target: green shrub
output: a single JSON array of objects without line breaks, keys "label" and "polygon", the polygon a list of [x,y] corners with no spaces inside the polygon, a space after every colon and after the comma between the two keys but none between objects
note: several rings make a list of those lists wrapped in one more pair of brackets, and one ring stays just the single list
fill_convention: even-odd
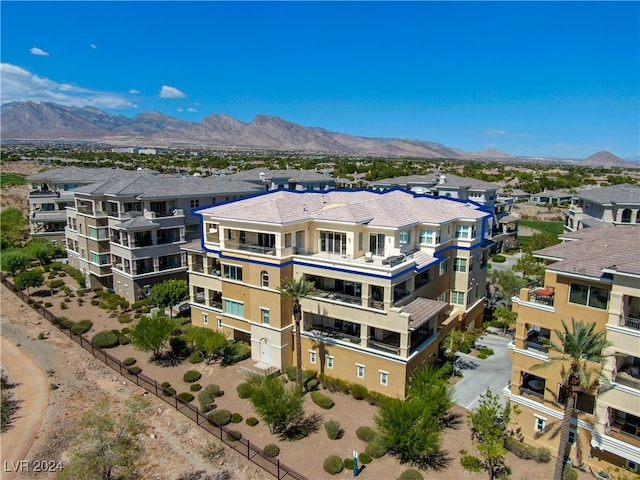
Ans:
[{"label": "green shrub", "polygon": [[232,430],[228,432],[226,437],[228,441],[238,441],[242,439],[242,433],[236,430]]},{"label": "green shrub", "polygon": [[126,327],[121,330],[121,332],[122,334],[127,335],[130,333],[131,329],[128,327]]},{"label": "green shrub", "polygon": [[140,300],[131,304],[131,308],[134,310],[139,310],[146,306],[150,305],[151,301],[150,297],[145,299],[141,300]]},{"label": "green shrub", "polygon": [[195,383],[190,385],[190,391],[195,392],[201,391],[202,387],[199,383]]},{"label": "green shrub", "polygon": [[49,282],[49,288],[52,289],[56,289],[61,287],[65,283],[64,280],[60,279],[54,279],[50,281]]},{"label": "green shrub", "polygon": [[357,438],[363,441],[368,442],[372,441],[376,435],[376,432],[372,428],[367,426],[362,426],[364,427],[359,427],[356,431]]},{"label": "green shrub", "polygon": [[164,396],[171,397],[175,395],[176,393],[176,392],[175,388],[169,386],[169,387],[164,388],[162,389],[162,393]]},{"label": "green shrub", "polygon": [[243,419],[242,415],[239,413],[233,413],[231,419],[231,423],[241,423]]},{"label": "green shrub", "polygon": [[564,466],[562,473],[562,480],[578,480],[579,476],[578,471],[573,468],[572,466],[568,464]]},{"label": "green shrub", "polygon": [[188,370],[183,376],[183,380],[188,383],[191,383],[196,381],[200,379],[201,377],[201,373],[197,371],[193,370]]},{"label": "green shrub", "polygon": [[44,306],[47,308],[48,308],[52,307],[52,303],[50,302],[45,302]]},{"label": "green shrub", "polygon": [[388,448],[384,444],[382,440],[377,436],[371,441],[370,441],[365,449],[365,453],[369,454],[373,458],[379,458],[383,456],[388,452]]},{"label": "green shrub", "polygon": [[135,358],[131,357],[128,357],[124,359],[122,363],[126,366],[130,366],[135,364],[137,360]]},{"label": "green shrub", "polygon": [[134,375],[136,375],[140,374],[142,370],[140,366],[135,365],[127,368],[128,372]]},{"label": "green shrub", "polygon": [[92,328],[93,324],[91,320],[87,319],[84,319],[77,322],[76,322],[70,327],[73,332],[78,334],[82,334],[86,333]]},{"label": "green shrub", "polygon": [[194,395],[192,393],[188,392],[180,392],[182,393],[178,394],[178,398],[181,402],[185,403],[189,403],[190,402],[194,399]]},{"label": "green shrub", "polygon": [[223,357],[221,362],[223,366],[228,366],[248,358],[251,356],[251,346],[244,342],[234,342],[232,343],[228,343],[223,347],[222,352]]},{"label": "green shrub", "polygon": [[217,409],[207,415],[207,418],[213,423],[217,425],[228,425],[231,421],[232,414],[230,411],[223,409]]},{"label": "green shrub", "polygon": [[248,417],[245,422],[247,425],[252,427],[257,425],[259,422],[257,418],[253,417]]},{"label": "green shrub", "polygon": [[325,423],[324,426],[326,432],[329,439],[334,440],[341,438],[343,434],[343,430],[342,430],[339,422],[334,420],[330,420]]},{"label": "green shrub", "polygon": [[64,301],[63,300],[60,304],[61,311],[62,310],[67,309],[68,307]]},{"label": "green shrub", "polygon": [[193,364],[201,363],[203,360],[203,358],[200,352],[198,351],[193,351],[189,357],[189,362]]},{"label": "green shrub", "polygon": [[354,384],[351,388],[351,393],[354,399],[358,400],[362,400],[367,397],[368,391],[368,390],[364,385],[358,384]]},{"label": "green shrub", "polygon": [[353,458],[345,458],[343,462],[344,466],[344,468],[350,471],[353,470],[354,465],[354,461]]},{"label": "green shrub", "polygon": [[251,394],[251,388],[249,384],[247,383],[240,383],[236,388],[236,390],[240,398],[243,399],[249,398]]},{"label": "green shrub", "polygon": [[92,342],[96,347],[103,348],[112,348],[118,346],[120,343],[118,334],[111,331],[103,331],[95,334],[92,338]]},{"label": "green shrub", "polygon": [[117,332],[118,336],[118,341],[120,345],[126,345],[130,343],[131,343],[131,339],[126,335],[116,330],[114,331]]},{"label": "green shrub", "polygon": [[273,458],[278,456],[280,452],[280,448],[277,445],[273,444],[268,444],[264,447],[263,451],[266,455]]},{"label": "green shrub", "polygon": [[547,463],[551,460],[551,456],[549,450],[545,448],[536,448],[525,444],[511,438],[507,438],[505,442],[505,448],[510,451],[519,458],[527,460],[533,459],[538,463]]},{"label": "green shrub", "polygon": [[162,388],[167,388],[171,386],[170,382],[169,382],[166,381],[161,384]]},{"label": "green shrub", "polygon": [[323,466],[324,470],[328,473],[332,475],[336,475],[342,471],[344,467],[343,460],[339,456],[335,455],[331,455],[325,459]]},{"label": "green shrub", "polygon": [[334,406],[334,402],[331,398],[319,391],[311,391],[311,398],[314,403],[320,407],[324,409],[329,409]]},{"label": "green shrub", "polygon": [[359,453],[358,457],[359,461],[363,464],[367,464],[371,463],[372,459],[372,457],[368,454],[365,452],[361,452],[363,453]]},{"label": "green shrub", "polygon": [[211,410],[213,404],[216,398],[223,395],[225,393],[221,391],[219,386],[215,384],[211,384],[206,386],[203,390],[198,393],[198,398],[200,409],[204,412]]},{"label": "green shrub", "polygon": [[495,353],[491,348],[484,347],[480,349],[478,354],[478,358],[482,359],[486,359],[487,358]]},{"label": "green shrub", "polygon": [[412,469],[406,469],[398,478],[398,480],[423,480],[423,476],[418,470]]},{"label": "green shrub", "polygon": [[496,263],[503,263],[506,261],[506,257],[502,255],[498,254],[495,254],[491,256],[491,260]]},{"label": "green shrub", "polygon": [[296,381],[297,379],[297,368],[294,364],[290,366],[286,367],[285,372],[287,377],[289,381]]},{"label": "green shrub", "polygon": [[130,323],[132,320],[132,318],[130,314],[122,314],[118,316],[118,322],[123,324],[126,323]]}]

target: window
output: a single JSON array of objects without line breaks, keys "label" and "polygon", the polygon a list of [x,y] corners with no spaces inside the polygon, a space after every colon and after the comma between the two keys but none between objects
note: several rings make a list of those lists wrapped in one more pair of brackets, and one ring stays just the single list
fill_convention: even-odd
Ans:
[{"label": "window", "polygon": [[534,415],[535,419],[535,430],[536,432],[540,432],[544,431],[546,427],[547,419],[543,417],[536,415]]},{"label": "window", "polygon": [[638,463],[628,459],[626,459],[625,466],[626,469],[637,473],[638,471]]},{"label": "window", "polygon": [[364,241],[363,236],[364,238],[363,232],[359,232],[358,235],[358,250],[361,251],[364,249]]},{"label": "window", "polygon": [[384,244],[385,240],[385,234],[370,234],[369,239],[369,249],[374,255],[379,256],[384,256],[384,252],[385,248]]},{"label": "window", "polygon": [[317,354],[315,351],[310,350],[309,353],[309,359],[310,363],[315,364],[316,364]]},{"label": "window", "polygon": [[103,240],[108,239],[108,229],[105,227],[101,227],[89,226],[89,237],[93,239],[99,240]]},{"label": "window", "polygon": [[234,265],[223,265],[224,278],[227,279],[239,281],[242,281],[242,267]]},{"label": "window", "polygon": [[568,440],[568,444],[573,445],[576,443],[577,434],[576,430],[570,429],[569,431]]},{"label": "window", "polygon": [[380,377],[380,384],[384,385],[388,385],[388,379],[389,375],[388,372],[382,371],[381,370],[379,371]]},{"label": "window", "polygon": [[467,259],[458,257],[454,258],[454,270],[457,272],[466,272],[467,270]]},{"label": "window", "polygon": [[192,199],[190,202],[190,204],[191,208],[195,208],[200,206],[200,202],[199,199]]},{"label": "window", "polygon": [[598,287],[575,283],[571,283],[570,287],[569,302],[595,308],[606,310],[608,306],[609,292],[607,289]]},{"label": "window", "polygon": [[101,254],[95,252],[91,252],[91,262],[98,265],[105,265],[109,263],[109,253]]},{"label": "window", "polygon": [[268,325],[270,322],[270,311],[269,309],[261,308],[261,319],[262,323]]},{"label": "window", "polygon": [[327,368],[333,369],[334,367],[334,356],[330,355],[327,355],[326,358],[326,364]]},{"label": "window", "polygon": [[439,270],[439,272],[440,276],[441,276],[448,272],[448,265],[449,259],[447,258],[440,263]]},{"label": "window", "polygon": [[217,319],[217,324],[218,328],[222,328],[223,324],[222,326],[222,318],[220,317],[216,317]]},{"label": "window", "polygon": [[342,255],[346,255],[346,234],[338,232],[321,231],[319,236],[320,244],[319,250],[322,252],[339,254]]},{"label": "window", "polygon": [[460,305],[464,305],[464,292],[456,291],[452,291],[451,294],[451,303],[454,304]]},{"label": "window", "polygon": [[359,378],[364,378],[365,376],[365,366],[361,364],[356,364],[357,376]]},{"label": "window", "polygon": [[261,283],[262,287],[269,287],[269,275],[267,271],[262,271],[261,274]]},{"label": "window", "polygon": [[202,317],[203,323],[204,325],[208,325],[208,314],[206,313],[202,313]]},{"label": "window", "polygon": [[440,243],[440,230],[426,229],[421,229],[419,235],[419,243],[422,245],[432,245]]},{"label": "window", "polygon": [[456,225],[455,230],[455,235],[454,233],[456,239],[473,239],[476,235],[476,229],[475,225],[471,226],[472,225]]},{"label": "window", "polygon": [[446,302],[447,300],[446,292],[443,292],[437,296],[436,299],[437,301]]},{"label": "window", "polygon": [[124,284],[124,287],[125,295],[128,295],[129,291],[129,287],[128,284]]},{"label": "window", "polygon": [[229,315],[244,318],[244,305],[242,302],[238,302],[233,300],[229,300],[225,299],[224,302],[224,311]]},{"label": "window", "polygon": [[399,231],[399,245],[401,246],[410,245],[411,243],[411,231],[409,230]]}]

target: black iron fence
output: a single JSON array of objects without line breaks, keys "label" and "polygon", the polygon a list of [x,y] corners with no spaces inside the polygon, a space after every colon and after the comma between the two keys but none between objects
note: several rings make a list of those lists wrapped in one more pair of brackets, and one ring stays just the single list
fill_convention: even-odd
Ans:
[{"label": "black iron fence", "polygon": [[141,373],[137,374],[132,373],[127,366],[104,350],[94,345],[90,340],[64,326],[56,315],[40,305],[24,292],[18,289],[4,274],[1,279],[3,284],[24,302],[85,350],[119,374],[173,407],[178,411],[193,421],[200,427],[224,442],[228,446],[245,456],[249,460],[279,480],[283,479],[308,480],[304,476],[283,464],[279,460],[266,455],[263,450],[252,444],[248,439],[228,440],[228,433],[232,431],[225,426],[214,423],[195,406],[181,401],[175,393],[168,395],[157,381]]}]

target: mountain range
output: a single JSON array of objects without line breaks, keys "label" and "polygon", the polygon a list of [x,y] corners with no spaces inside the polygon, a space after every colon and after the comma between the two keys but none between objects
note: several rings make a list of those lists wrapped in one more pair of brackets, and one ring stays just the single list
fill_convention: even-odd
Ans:
[{"label": "mountain range", "polygon": [[[144,111],[132,118],[121,115],[113,115],[93,107],[70,107],[53,103],[28,101],[7,103],[0,107],[0,135],[3,140],[85,141],[130,146],[206,146],[210,147],[260,149],[357,155],[394,156],[432,158],[509,160],[525,160],[520,157],[514,157],[502,151],[493,149],[480,152],[468,152],[433,142],[392,138],[378,138],[360,137],[331,131],[318,127],[307,127],[273,116],[257,115],[251,123],[245,123],[225,114],[212,114],[203,118],[200,123],[181,120],[156,111]],[[606,152],[600,152],[584,160],[590,165],[630,167],[634,165]]]}]

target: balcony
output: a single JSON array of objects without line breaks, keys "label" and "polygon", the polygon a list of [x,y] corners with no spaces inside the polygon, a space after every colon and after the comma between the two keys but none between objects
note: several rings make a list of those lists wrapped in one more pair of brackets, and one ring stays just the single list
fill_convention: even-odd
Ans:
[{"label": "balcony", "polygon": [[554,291],[550,289],[536,288],[530,292],[529,301],[536,303],[553,307],[554,305]]},{"label": "balcony", "polygon": [[347,304],[358,305],[362,305],[362,298],[334,291],[322,290],[316,289],[316,291],[313,296],[313,297],[321,299],[325,299]]},{"label": "balcony", "polygon": [[356,344],[360,344],[361,340],[360,336],[348,333],[343,330],[343,329],[321,325],[314,325],[308,332],[314,335],[320,336],[336,340],[348,342]]},{"label": "balcony", "polygon": [[397,335],[397,339],[390,339],[390,341],[381,341],[370,337],[367,341],[367,347],[373,349],[379,350],[398,355],[400,354],[399,335],[395,334]]},{"label": "balcony", "polygon": [[636,330],[640,330],[640,318],[632,316],[628,316],[630,317],[621,317],[620,325],[624,327],[629,328]]},{"label": "balcony", "polygon": [[378,310],[384,311],[384,302],[379,300],[369,299],[369,308],[372,308]]},{"label": "balcony", "polygon": [[528,373],[524,373],[522,377],[522,383],[519,389],[519,394],[522,396],[529,397],[537,401],[542,402],[544,401],[545,379]]},{"label": "balcony", "polygon": [[614,419],[611,423],[607,433],[610,436],[626,443],[629,443],[637,447],[640,447],[640,418],[636,416],[626,413],[613,410]]},{"label": "balcony", "polygon": [[542,328],[538,329],[537,328],[529,331],[527,335],[526,339],[524,343],[526,349],[531,349],[535,350],[544,354],[548,354],[548,347],[544,347],[544,341],[550,339],[550,330]]}]

